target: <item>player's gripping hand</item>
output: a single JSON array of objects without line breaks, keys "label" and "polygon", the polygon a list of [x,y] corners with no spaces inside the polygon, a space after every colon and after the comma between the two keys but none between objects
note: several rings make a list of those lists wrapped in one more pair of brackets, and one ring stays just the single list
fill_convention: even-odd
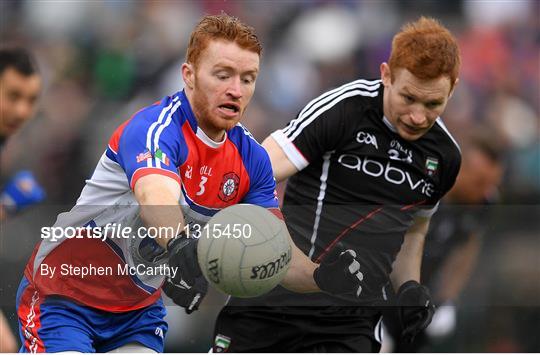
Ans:
[{"label": "player's gripping hand", "polygon": [[167,278],[162,288],[166,295],[173,300],[174,303],[184,308],[187,314],[190,314],[198,309],[207,292],[208,287],[208,283],[202,274],[201,276],[195,278],[194,284],[190,288],[186,288],[181,284],[174,283],[170,277]]},{"label": "player's gripping hand", "polygon": [[346,250],[339,248],[335,248],[333,253],[329,254],[322,260],[320,265],[314,272],[313,277],[318,287],[323,291],[332,294],[342,294],[354,292],[358,298],[362,290],[361,284],[364,278],[363,274],[360,270],[360,263],[356,259],[356,255],[355,251],[350,249]]},{"label": "player's gripping hand", "polygon": [[402,341],[412,343],[416,335],[427,327],[430,323],[435,312],[435,307],[432,301],[428,288],[413,280],[410,280],[401,285],[397,294],[397,302],[399,317],[403,329],[401,335]]},{"label": "player's gripping hand", "polygon": [[31,205],[41,202],[45,197],[45,193],[43,189],[30,171],[20,171],[5,185],[4,189],[0,195],[0,202],[8,212],[15,213]]},{"label": "player's gripping hand", "polygon": [[162,288],[167,296],[168,296],[177,304],[185,308],[188,314],[198,309],[198,307],[206,294],[208,286],[207,282],[202,273],[197,260],[197,245],[198,239],[194,238],[187,238],[186,234],[183,233],[168,242],[167,249],[169,257],[169,267],[175,267],[177,271],[176,275],[172,278],[168,277]]}]

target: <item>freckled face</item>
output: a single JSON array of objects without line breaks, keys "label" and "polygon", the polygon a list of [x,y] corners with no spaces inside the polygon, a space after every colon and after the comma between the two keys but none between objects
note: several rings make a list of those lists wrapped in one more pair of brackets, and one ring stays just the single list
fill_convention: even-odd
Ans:
[{"label": "freckled face", "polygon": [[451,94],[451,86],[450,79],[445,76],[430,80],[421,80],[417,78],[406,69],[398,68],[394,74],[394,80],[392,83],[390,69],[386,62],[381,65],[381,75],[383,83],[385,87],[384,94],[384,114],[396,129],[399,135],[404,139],[410,141],[417,140],[429,131],[439,116],[445,109]]},{"label": "freckled face", "polygon": [[220,140],[225,132],[235,126],[240,120],[254,93],[256,80],[259,69],[259,54],[240,48],[236,43],[220,40],[215,40],[210,42],[202,54],[196,66],[185,62],[182,69],[187,95],[199,125],[211,139]]}]

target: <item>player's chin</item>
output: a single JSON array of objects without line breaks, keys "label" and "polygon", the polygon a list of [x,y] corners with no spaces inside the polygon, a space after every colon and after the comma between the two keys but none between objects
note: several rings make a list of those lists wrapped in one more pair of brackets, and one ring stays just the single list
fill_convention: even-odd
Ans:
[{"label": "player's chin", "polygon": [[401,128],[403,129],[398,129],[398,132],[401,137],[405,140],[410,141],[415,141],[422,137],[426,132],[425,130],[417,131],[412,131],[407,129]]},{"label": "player's chin", "polygon": [[220,128],[225,130],[227,131],[231,129],[240,121],[241,115],[239,114],[238,116],[233,118],[231,117],[223,118],[222,116],[219,120]]}]

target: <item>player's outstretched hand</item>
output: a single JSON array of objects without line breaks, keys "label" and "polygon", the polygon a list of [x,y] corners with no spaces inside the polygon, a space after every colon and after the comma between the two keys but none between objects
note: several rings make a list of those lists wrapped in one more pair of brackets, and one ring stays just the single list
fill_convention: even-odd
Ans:
[{"label": "player's outstretched hand", "polygon": [[194,238],[187,238],[184,233],[169,241],[167,246],[167,250],[169,257],[169,267],[177,269],[176,276],[167,279],[163,287],[164,292],[168,296],[177,304],[185,308],[188,314],[196,310],[206,294],[208,286],[207,282],[202,273],[197,260],[197,245],[198,239]]},{"label": "player's outstretched hand", "polygon": [[15,213],[31,205],[41,202],[45,197],[45,193],[43,189],[39,184],[33,174],[29,171],[20,171],[5,185],[4,190],[0,195],[0,202],[6,209],[9,212]]},{"label": "player's outstretched hand", "polygon": [[338,247],[334,249],[334,252],[328,255],[322,260],[320,265],[314,272],[313,277],[318,287],[323,291],[332,294],[343,294],[353,292],[359,297],[362,290],[363,273],[360,270],[360,264],[356,257],[355,251],[350,249],[344,250]]},{"label": "player's outstretched hand", "polygon": [[430,323],[435,312],[435,307],[432,301],[428,288],[420,284],[416,281],[410,280],[401,285],[397,294],[397,302],[399,317],[402,328],[401,339],[405,342],[412,343],[416,335],[427,327]]}]

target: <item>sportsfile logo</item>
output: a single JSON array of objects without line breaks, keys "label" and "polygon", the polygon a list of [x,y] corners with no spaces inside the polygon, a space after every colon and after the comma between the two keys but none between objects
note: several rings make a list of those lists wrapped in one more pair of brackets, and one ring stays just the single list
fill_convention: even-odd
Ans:
[{"label": "sportsfile logo", "polygon": [[418,190],[423,194],[429,197],[431,197],[434,191],[435,185],[423,179],[415,180],[408,172],[393,166],[388,162],[384,165],[378,161],[370,159],[363,159],[356,155],[350,154],[343,154],[338,158],[338,163],[347,168],[358,171],[370,176],[377,177],[381,177],[388,182],[397,185],[405,184],[409,186],[412,192]]}]

